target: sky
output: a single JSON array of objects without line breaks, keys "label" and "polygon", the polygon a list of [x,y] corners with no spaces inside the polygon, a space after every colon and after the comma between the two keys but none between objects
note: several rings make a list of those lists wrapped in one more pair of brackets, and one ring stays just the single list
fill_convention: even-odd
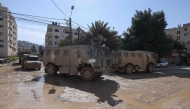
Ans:
[{"label": "sky", "polygon": [[[68,19],[67,16],[71,17],[73,21],[87,28],[92,23],[98,20],[104,21],[109,23],[108,27],[109,26],[115,30],[117,30],[120,36],[127,28],[131,26],[131,19],[134,15],[137,9],[138,10],[142,11],[149,8],[154,12],[163,10],[165,14],[166,20],[168,24],[166,28],[171,28],[176,27],[180,24],[190,23],[190,14],[189,16],[190,8],[190,0],[181,0],[183,1],[177,0],[53,0],[58,5],[62,12],[56,7],[52,0],[1,0],[0,2],[3,6],[8,8],[12,13],[17,13],[44,17],[62,19],[56,22],[62,23],[66,23],[64,19]],[[23,40],[42,45],[46,44],[45,43],[45,36],[47,28],[47,25],[49,22],[45,24],[23,20],[19,19],[21,20],[16,20],[18,28],[18,40]],[[71,16],[71,9],[72,4],[74,7],[73,11]],[[74,24],[71,26],[74,28],[78,27],[78,25]],[[22,18],[24,16],[14,15],[14,16]],[[33,20],[38,21],[40,19],[29,18]],[[57,21],[52,19],[47,19],[51,21]],[[40,22],[46,22],[41,20],[40,20]],[[87,31],[89,30],[82,28]]]}]

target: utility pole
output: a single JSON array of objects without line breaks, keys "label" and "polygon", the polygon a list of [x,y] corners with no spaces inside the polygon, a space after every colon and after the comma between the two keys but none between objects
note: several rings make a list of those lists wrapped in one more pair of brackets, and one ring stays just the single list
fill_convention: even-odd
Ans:
[{"label": "utility pole", "polygon": [[70,45],[72,45],[72,29],[71,20],[71,16],[69,19],[70,31]]},{"label": "utility pole", "polygon": [[79,34],[80,36],[80,27],[79,25],[78,32],[78,45],[80,45]]},{"label": "utility pole", "polygon": [[70,44],[72,47],[72,23],[71,19],[72,11],[74,8],[74,6],[71,6],[71,12],[69,20],[70,28]]}]

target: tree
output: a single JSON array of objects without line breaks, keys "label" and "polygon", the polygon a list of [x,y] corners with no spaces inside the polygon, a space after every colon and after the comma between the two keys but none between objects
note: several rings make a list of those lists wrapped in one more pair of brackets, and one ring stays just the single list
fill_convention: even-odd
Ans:
[{"label": "tree", "polygon": [[111,31],[109,25],[108,27],[108,23],[109,22],[105,23],[102,21],[95,21],[95,23],[92,23],[91,26],[88,25],[90,31],[88,33],[87,31],[87,36],[89,37],[86,37],[91,39],[93,37],[97,37],[98,34],[102,35],[102,37],[103,35],[105,39],[106,37],[106,41],[101,42],[107,45],[106,46],[110,48],[110,50],[113,50],[121,48],[120,47],[120,39],[119,41],[117,33],[119,32],[112,30]]},{"label": "tree", "polygon": [[173,49],[181,51],[179,50],[183,50],[186,49],[185,44],[183,44],[176,40],[175,42],[174,40],[174,44]]},{"label": "tree", "polygon": [[163,11],[154,12],[150,9],[147,10],[141,11],[136,11],[136,13],[132,19],[132,23],[131,27],[127,29],[128,30],[123,33],[124,38],[120,41],[122,41],[122,48],[126,50],[142,50],[156,52],[160,58],[164,56],[169,52],[171,51],[174,43],[174,41],[170,35],[166,35],[165,30],[164,32],[165,27],[166,29],[167,23],[165,19],[165,15]]},{"label": "tree", "polygon": [[61,39],[58,44],[59,47],[66,46],[70,45],[70,36],[68,36],[64,39]]},{"label": "tree", "polygon": [[34,45],[33,45],[31,49],[31,50],[35,55],[36,53],[36,49]]},{"label": "tree", "polygon": [[43,52],[43,49],[41,45],[39,47],[39,52],[40,54],[42,50]]}]

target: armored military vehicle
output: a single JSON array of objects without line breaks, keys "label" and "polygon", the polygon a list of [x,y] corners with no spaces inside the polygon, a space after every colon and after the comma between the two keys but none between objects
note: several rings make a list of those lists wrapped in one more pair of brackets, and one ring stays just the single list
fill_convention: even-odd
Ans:
[{"label": "armored military vehicle", "polygon": [[153,70],[156,64],[157,60],[158,57],[156,53],[152,52],[144,51],[131,51],[120,50],[116,51],[112,51],[111,54],[111,69],[115,71],[121,71],[119,72],[130,74],[134,72],[132,71],[145,70],[148,72],[153,72]]},{"label": "armored military vehicle", "polygon": [[31,69],[36,69],[36,67],[39,71],[41,69],[42,65],[43,64],[39,61],[38,56],[32,55],[28,55],[24,57],[21,63],[22,63],[22,68],[26,69],[24,70]]},{"label": "armored military vehicle", "polygon": [[43,63],[45,67],[45,73],[52,76],[57,74],[58,70],[61,74],[75,75],[80,74],[81,78],[84,80],[91,80],[93,79],[95,75],[97,75],[101,76],[103,72],[107,71],[110,65],[109,61],[107,61],[111,59],[110,58],[106,56],[109,56],[104,54],[106,52],[102,52],[102,49],[101,42],[106,39],[104,39],[103,36],[99,35],[98,36],[93,38],[92,43],[92,45],[82,45],[72,46],[68,46],[53,48],[47,48],[44,50],[43,59]]},{"label": "armored military vehicle", "polygon": [[28,52],[20,52],[19,55],[19,64],[23,64],[21,63],[24,57],[30,53]]}]

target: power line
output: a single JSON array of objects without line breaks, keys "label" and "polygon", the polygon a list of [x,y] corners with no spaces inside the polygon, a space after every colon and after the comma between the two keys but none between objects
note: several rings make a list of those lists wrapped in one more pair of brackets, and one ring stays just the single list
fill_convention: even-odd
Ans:
[{"label": "power line", "polygon": [[73,23],[78,25],[85,29],[89,30],[89,29],[77,23],[72,21]]},{"label": "power line", "polygon": [[[14,13],[10,12],[13,14],[27,16],[36,17],[49,19],[62,20],[64,19],[62,19],[51,18],[38,16],[23,14],[17,13]],[[80,26],[85,29],[89,30],[89,29],[77,23],[72,21],[74,23]],[[0,10],[1,12],[5,12],[7,11],[2,11]],[[7,13],[9,13],[8,11]]]},{"label": "power line", "polygon": [[[60,20],[64,20],[62,19],[52,18],[39,16],[30,15],[17,13],[12,13],[11,11],[11,14],[19,15],[23,16],[34,17],[44,18],[49,19]],[[2,12],[4,12],[8,13],[10,12],[0,10]]]},{"label": "power line", "polygon": [[51,0],[56,6],[65,16],[69,18],[63,11],[59,8],[53,0]]},{"label": "power line", "polygon": [[[13,16],[15,17],[9,17],[13,19],[14,18],[18,18],[16,19],[21,20],[22,18],[22,20],[36,22],[46,24],[51,24],[47,22],[53,22],[51,21],[42,19],[36,18],[33,19],[38,19],[39,21],[38,21],[31,19],[21,17]],[[56,22],[60,24],[67,25],[64,23]],[[4,13],[5,17],[8,17],[10,15],[5,15]],[[2,15],[3,15],[3,14],[2,13]],[[41,20],[42,21],[40,21],[40,20]],[[45,22],[44,23],[44,21],[45,21]]]}]

